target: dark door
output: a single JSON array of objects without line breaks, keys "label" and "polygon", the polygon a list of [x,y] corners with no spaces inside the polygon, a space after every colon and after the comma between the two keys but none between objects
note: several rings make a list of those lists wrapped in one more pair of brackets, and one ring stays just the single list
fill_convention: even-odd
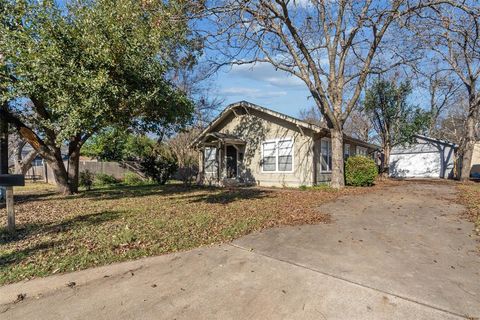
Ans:
[{"label": "dark door", "polygon": [[233,146],[227,146],[226,150],[227,176],[229,178],[235,178],[237,175],[237,149]]}]

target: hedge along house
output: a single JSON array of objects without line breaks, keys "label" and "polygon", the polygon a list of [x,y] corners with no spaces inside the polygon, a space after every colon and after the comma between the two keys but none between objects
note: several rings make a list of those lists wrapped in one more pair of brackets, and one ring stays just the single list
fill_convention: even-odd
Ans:
[{"label": "hedge along house", "polygon": [[[328,129],[243,101],[230,105],[200,134],[192,144],[199,151],[199,183],[214,185],[233,185],[237,184],[271,186],[288,186],[313,185],[330,181],[331,175],[331,148],[330,133]],[[374,145],[350,137],[344,136],[344,151],[345,157],[357,154],[372,156],[377,149]]]}]

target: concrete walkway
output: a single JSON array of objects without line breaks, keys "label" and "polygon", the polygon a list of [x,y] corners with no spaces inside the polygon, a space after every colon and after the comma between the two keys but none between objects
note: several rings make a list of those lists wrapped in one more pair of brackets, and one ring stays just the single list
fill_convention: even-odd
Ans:
[{"label": "concrete walkway", "polygon": [[[452,203],[454,195],[452,186],[435,184],[409,184],[359,196],[347,197],[320,208],[331,213],[336,221],[329,225],[278,228],[245,237],[231,244],[198,249],[182,253],[150,258],[0,287],[0,319],[299,319],[456,319],[480,317],[480,257],[475,250],[475,237],[468,237],[473,225],[458,218],[462,208]],[[27,293],[26,300],[13,303],[19,293]],[[75,282],[75,286],[67,287],[69,282]]]}]

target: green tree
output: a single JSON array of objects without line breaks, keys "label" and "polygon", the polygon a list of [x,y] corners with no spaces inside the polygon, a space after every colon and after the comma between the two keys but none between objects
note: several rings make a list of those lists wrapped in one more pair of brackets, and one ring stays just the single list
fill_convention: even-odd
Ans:
[{"label": "green tree", "polygon": [[[87,0],[68,1],[61,6],[55,1],[28,1],[0,0],[0,46],[1,50],[0,89],[8,93],[1,98],[9,101],[8,108],[0,111],[32,146],[51,166],[61,193],[77,192],[78,185],[78,165],[81,146],[93,135],[105,127],[135,128],[147,131],[162,130],[167,127],[183,125],[190,117],[193,110],[190,100],[168,80],[168,73],[183,59],[194,59],[198,42],[192,36],[188,23],[189,9],[185,1]],[[64,163],[60,150],[63,145],[68,145],[68,167]]]},{"label": "green tree", "polygon": [[427,129],[430,121],[430,113],[408,103],[407,99],[412,90],[411,86],[409,82],[403,82],[397,85],[394,81],[381,79],[375,81],[370,88],[367,89],[364,104],[365,110],[370,117],[375,131],[381,144],[384,153],[384,157],[382,174],[388,175],[388,167],[390,155],[392,148],[399,145],[405,145],[414,141],[415,135]]},{"label": "green tree", "polygon": [[143,134],[135,134],[116,128],[108,128],[91,137],[84,145],[81,150],[81,155],[99,159],[97,160],[111,161],[134,160],[152,153],[156,145],[156,141]]}]

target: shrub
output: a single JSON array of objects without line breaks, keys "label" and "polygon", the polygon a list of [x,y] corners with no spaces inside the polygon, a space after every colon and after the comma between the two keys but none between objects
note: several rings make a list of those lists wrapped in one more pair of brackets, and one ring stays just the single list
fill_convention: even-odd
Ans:
[{"label": "shrub", "polygon": [[181,181],[186,185],[190,185],[195,181],[198,174],[198,164],[192,164],[190,165],[184,166],[180,166],[177,171],[174,177]]},{"label": "shrub", "polygon": [[144,183],[144,180],[137,174],[133,172],[127,172],[124,174],[124,178],[123,182],[128,185],[139,185]]},{"label": "shrub", "polygon": [[145,157],[140,161],[140,166],[141,170],[147,177],[160,184],[165,184],[171,177],[176,171],[178,167],[176,163],[175,159],[159,154],[153,154]]},{"label": "shrub", "polygon": [[333,188],[329,185],[325,183],[320,183],[322,184],[318,184],[311,186],[301,185],[299,188],[300,190],[305,191],[309,191],[313,190],[320,191],[335,192],[338,190]]},{"label": "shrub", "polygon": [[84,171],[80,172],[79,177],[79,185],[83,187],[85,187],[86,190],[90,190],[93,184],[95,178],[95,174],[87,169]]},{"label": "shrub", "polygon": [[378,173],[377,167],[373,159],[363,156],[353,156],[348,158],[345,168],[345,172],[346,184],[352,186],[369,186],[373,185]]},{"label": "shrub", "polygon": [[97,185],[104,186],[113,185],[119,183],[119,181],[112,175],[107,174],[103,173],[99,173],[95,175],[95,184]]}]

